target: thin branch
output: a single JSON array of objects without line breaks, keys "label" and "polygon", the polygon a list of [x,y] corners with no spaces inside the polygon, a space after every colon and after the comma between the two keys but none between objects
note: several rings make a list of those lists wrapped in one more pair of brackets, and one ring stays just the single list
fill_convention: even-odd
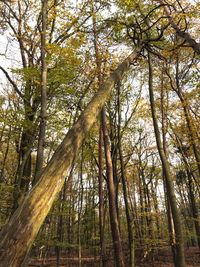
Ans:
[{"label": "thin branch", "polygon": [[[186,40],[187,42],[193,49],[197,54],[200,54],[200,43],[199,43],[194,39],[192,37],[189,33],[182,30],[181,30],[175,22],[170,13],[169,8],[168,10],[169,5],[165,4],[167,5],[164,5],[164,11],[168,17],[168,20],[172,27],[176,32],[177,35],[182,38]],[[158,0],[159,3],[163,3],[163,1],[162,0]]]},{"label": "thin branch", "polygon": [[12,85],[16,93],[24,100],[25,99],[24,96],[19,90],[16,84],[11,78],[7,71],[2,67],[0,65],[0,70],[2,70],[2,71],[5,75],[8,80]]}]

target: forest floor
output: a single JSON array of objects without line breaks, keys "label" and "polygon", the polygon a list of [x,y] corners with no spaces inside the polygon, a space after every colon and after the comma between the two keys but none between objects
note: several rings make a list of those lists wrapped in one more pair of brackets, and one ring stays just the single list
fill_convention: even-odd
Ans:
[{"label": "forest floor", "polygon": [[[174,265],[173,266],[172,256],[170,248],[160,249],[156,254],[152,255],[151,255],[146,259],[136,263],[136,267],[173,267]],[[192,248],[186,249],[186,266],[189,267],[200,267],[200,252],[198,248]],[[56,267],[56,257],[50,257],[50,258],[43,260],[45,259],[40,259],[32,258],[28,266],[31,267]],[[79,263],[78,258],[74,257],[64,257],[63,255],[60,259],[60,267],[78,267]],[[95,267],[99,266],[99,262],[97,256],[96,258],[92,257],[88,257],[86,258],[82,258],[81,266],[84,267]],[[107,267],[112,267],[114,266],[112,260],[108,260],[106,266]]]}]

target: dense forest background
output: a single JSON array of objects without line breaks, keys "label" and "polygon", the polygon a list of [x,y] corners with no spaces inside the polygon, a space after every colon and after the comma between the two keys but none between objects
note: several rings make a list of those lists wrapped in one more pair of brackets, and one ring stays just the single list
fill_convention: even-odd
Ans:
[{"label": "dense forest background", "polygon": [[27,266],[31,262],[43,266],[50,258],[52,266],[114,266],[118,267],[137,266],[145,262],[156,261],[161,252],[170,254],[175,267],[185,267],[185,253],[195,247],[196,258],[187,257],[188,264],[199,267],[200,229],[199,213],[200,201],[200,137],[199,133],[200,121],[200,80],[199,59],[200,55],[199,28],[200,2],[180,0],[173,1],[101,0],[80,0],[75,1],[55,0],[1,0],[0,5],[0,79],[0,226],[1,231],[0,250],[1,266]]}]

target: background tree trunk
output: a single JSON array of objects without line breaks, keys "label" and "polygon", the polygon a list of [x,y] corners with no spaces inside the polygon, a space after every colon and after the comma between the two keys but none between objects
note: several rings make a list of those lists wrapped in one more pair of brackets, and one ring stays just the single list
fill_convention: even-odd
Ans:
[{"label": "background tree trunk", "polygon": [[178,267],[185,267],[184,245],[182,228],[181,217],[178,210],[176,200],[172,178],[172,175],[170,169],[169,163],[165,155],[162,145],[161,141],[160,136],[156,114],[154,97],[153,90],[153,72],[151,58],[150,53],[148,53],[149,76],[149,90],[151,109],[154,129],[156,140],[158,150],[162,164],[163,169],[166,180],[166,189],[169,199],[171,207],[175,231],[176,245],[176,259],[175,266]]},{"label": "background tree trunk", "polygon": [[108,133],[106,127],[106,117],[105,110],[104,107],[101,113],[102,117],[102,129],[103,133],[104,145],[106,164],[107,181],[108,191],[109,205],[110,219],[111,229],[113,241],[114,254],[115,258],[114,259],[116,267],[125,267],[123,254],[122,245],[120,234],[118,219],[117,213],[116,200],[115,186],[114,185],[113,172],[111,155],[111,151],[110,149]]},{"label": "background tree trunk", "polygon": [[40,124],[38,142],[37,157],[36,161],[35,174],[33,182],[33,186],[36,183],[41,172],[43,165],[44,144],[45,142],[46,121],[47,113],[47,74],[46,53],[46,40],[47,20],[47,14],[48,0],[42,0],[42,21],[41,42],[41,105],[40,120]]}]

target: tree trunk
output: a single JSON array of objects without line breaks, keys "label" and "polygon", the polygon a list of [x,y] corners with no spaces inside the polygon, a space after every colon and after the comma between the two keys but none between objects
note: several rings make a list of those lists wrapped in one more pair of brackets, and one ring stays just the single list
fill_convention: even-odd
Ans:
[{"label": "tree trunk", "polygon": [[108,191],[109,205],[110,219],[112,236],[113,240],[113,244],[115,260],[116,267],[125,267],[124,262],[122,246],[119,228],[116,203],[116,195],[114,182],[113,175],[112,162],[111,153],[108,134],[106,127],[106,118],[105,109],[103,108],[101,113],[102,117],[102,127],[103,133],[104,145],[106,164],[107,181]]},{"label": "tree trunk", "polygon": [[99,135],[99,156],[98,160],[99,164],[99,174],[98,178],[99,182],[99,220],[99,226],[100,244],[100,267],[104,267],[105,265],[105,252],[104,235],[104,219],[103,221],[104,215],[104,202],[103,183],[103,172],[102,167],[103,151],[102,147],[103,143],[103,137],[102,128],[100,124]]},{"label": "tree trunk", "polygon": [[0,234],[0,266],[5,267],[20,267],[36,236],[55,199],[57,194],[59,193],[63,185],[65,177],[67,176],[73,162],[84,139],[92,126],[95,122],[97,116],[108,98],[115,83],[122,79],[125,73],[129,68],[131,63],[138,57],[140,50],[138,52],[134,52],[118,66],[118,67],[100,87],[99,91],[94,96],[83,112],[81,114],[78,120],[67,134],[62,142],[58,147],[47,166],[42,173],[38,182],[35,186],[25,198],[23,202],[16,211],[7,225],[5,225]]},{"label": "tree trunk", "polygon": [[57,267],[61,266],[60,265],[60,251],[62,251],[59,245],[59,243],[62,243],[63,241],[63,233],[64,225],[63,227],[64,221],[63,215],[64,211],[64,203],[66,198],[67,182],[67,181],[66,178],[64,184],[63,189],[60,194],[59,205],[59,215],[57,219],[57,237],[58,245],[56,245],[56,261]]},{"label": "tree trunk", "polygon": [[197,140],[198,139],[196,133],[194,131],[194,126],[192,122],[192,119],[190,114],[189,107],[187,101],[184,97],[183,94],[179,93],[178,94],[179,98],[181,102],[184,112],[184,114],[188,130],[188,135],[190,143],[190,144],[192,147],[192,148],[197,165],[198,173],[200,178],[200,158],[198,149]]},{"label": "tree trunk", "polygon": [[[167,195],[166,180],[165,175],[163,170],[162,174],[163,180],[163,184],[165,200],[167,215],[168,225],[169,239],[172,253],[173,257],[173,261],[176,262],[176,244],[174,227],[174,223],[173,221],[171,207],[168,194]],[[167,123],[167,106],[165,109],[165,104],[164,99],[165,101],[164,85],[164,81],[163,70],[162,68],[161,79],[161,104],[161,108],[162,128],[161,127],[162,134],[162,144],[164,153],[167,158],[167,147],[166,143]]]},{"label": "tree trunk", "polygon": [[191,205],[192,214],[194,219],[194,223],[197,239],[198,245],[200,250],[200,231],[199,218],[198,209],[196,203],[194,194],[193,189],[194,191],[193,184],[193,183],[191,175],[189,171],[187,172],[188,174],[188,180],[189,194]]},{"label": "tree trunk", "polygon": [[187,180],[187,185],[189,193],[189,198],[191,206],[192,215],[194,219],[194,223],[196,234],[198,245],[200,250],[200,232],[199,215],[198,208],[196,203],[194,191],[194,186],[195,188],[194,181],[194,176],[192,175],[192,171],[187,159],[187,156],[182,148],[183,146],[182,142],[181,141],[176,134],[177,133],[174,133],[177,143],[180,148],[180,152],[182,157],[182,159],[185,165],[185,167],[187,174],[188,182]]},{"label": "tree trunk", "polygon": [[82,252],[81,235],[81,222],[82,218],[83,202],[84,187],[83,184],[83,148],[82,146],[81,161],[80,165],[79,182],[80,182],[79,189],[80,190],[78,196],[78,222],[77,237],[78,249],[78,253],[79,267],[83,266],[82,265]]},{"label": "tree trunk", "polygon": [[[99,152],[98,150],[99,155],[98,159],[99,167],[99,174],[98,179],[99,183],[98,187],[99,191],[99,225],[100,245],[100,267],[104,267],[105,265],[105,254],[104,233],[104,220],[103,222],[104,214],[104,203],[103,182],[103,163],[102,165],[103,157],[103,150],[102,148],[103,142],[102,121],[100,118],[99,140]],[[95,52],[95,56],[97,71],[98,85],[99,87],[102,81],[102,65],[98,42],[98,32],[96,26],[96,10],[95,1],[92,1],[92,8],[91,6],[93,13],[92,12],[93,26],[94,44]]]},{"label": "tree trunk", "polygon": [[133,222],[133,218],[131,217],[129,205],[127,187],[126,176],[126,172],[124,164],[123,156],[122,152],[121,133],[121,107],[120,102],[121,104],[120,93],[120,81],[117,86],[118,91],[117,93],[117,97],[118,117],[118,148],[120,163],[121,171],[121,175],[123,191],[124,200],[126,216],[128,231],[129,249],[130,267],[134,267],[135,265],[135,250],[134,241]]},{"label": "tree trunk", "polygon": [[45,136],[46,127],[47,105],[47,66],[45,57],[46,55],[46,38],[47,18],[47,8],[48,0],[43,0],[42,3],[42,22],[41,43],[41,101],[40,122],[39,135],[38,142],[37,157],[36,161],[35,174],[33,182],[33,186],[36,183],[38,179],[42,169],[43,163],[44,146]]},{"label": "tree trunk", "polygon": [[175,231],[176,245],[176,253],[177,251],[175,266],[178,267],[185,267],[184,244],[182,226],[180,214],[177,207],[176,198],[174,190],[173,182],[172,177],[173,177],[171,173],[170,166],[163,149],[161,140],[160,135],[156,114],[154,98],[153,89],[153,72],[150,53],[148,53],[149,76],[149,90],[151,109],[154,129],[156,140],[158,150],[162,164],[162,166],[166,181],[166,185],[167,193],[168,194],[171,207],[174,224]]}]

